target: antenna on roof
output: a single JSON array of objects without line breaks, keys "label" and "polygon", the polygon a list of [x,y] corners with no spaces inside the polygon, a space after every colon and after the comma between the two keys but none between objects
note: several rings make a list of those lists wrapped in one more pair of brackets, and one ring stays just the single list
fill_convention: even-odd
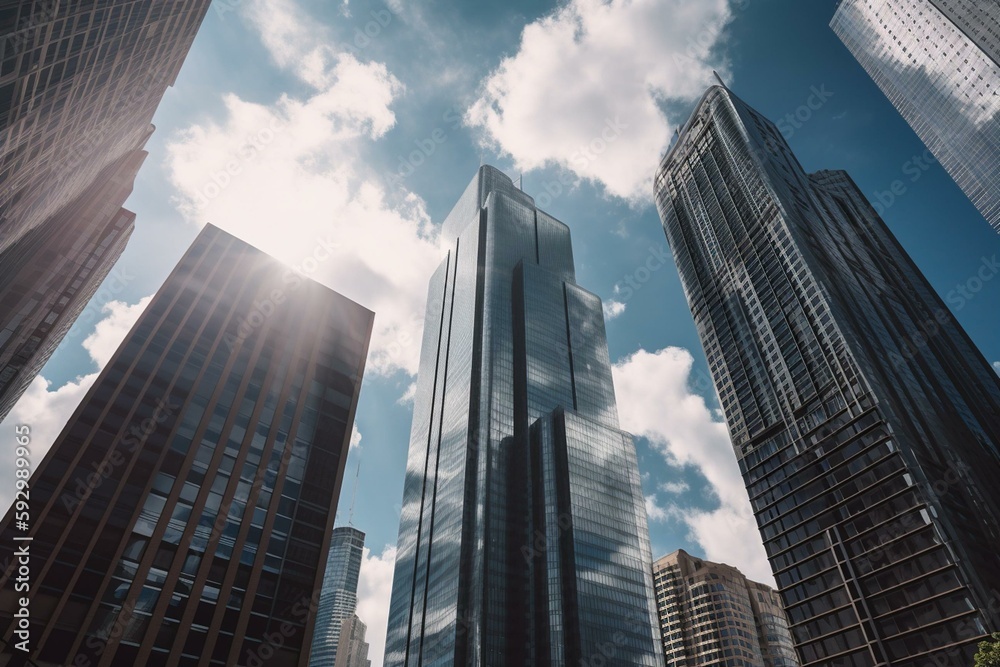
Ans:
[{"label": "antenna on roof", "polygon": [[517,186],[519,190],[523,191],[523,174],[522,172],[519,176]]},{"label": "antenna on roof", "polygon": [[713,70],[713,74],[720,85],[728,90],[729,90],[728,87],[725,82],[722,78],[717,71]]},{"label": "antenna on roof", "polygon": [[353,517],[356,497],[359,481],[361,462],[361,458],[359,457],[354,487],[352,494],[352,498],[349,515],[348,525],[353,527]]}]

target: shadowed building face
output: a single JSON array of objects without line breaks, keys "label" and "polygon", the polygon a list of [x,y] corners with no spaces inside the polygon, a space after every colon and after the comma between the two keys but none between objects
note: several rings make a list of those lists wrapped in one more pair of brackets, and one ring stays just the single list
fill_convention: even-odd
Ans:
[{"label": "shadowed building face", "polygon": [[[31,657],[38,665],[199,665],[266,664],[305,667],[372,324],[372,313],[332,291],[307,280],[251,246],[211,226],[200,234],[100,375],[32,477],[30,532],[19,531],[10,512],[0,526],[0,561],[6,562],[15,535],[31,535]],[[9,643],[14,639],[14,565],[0,573],[0,636]]]}]

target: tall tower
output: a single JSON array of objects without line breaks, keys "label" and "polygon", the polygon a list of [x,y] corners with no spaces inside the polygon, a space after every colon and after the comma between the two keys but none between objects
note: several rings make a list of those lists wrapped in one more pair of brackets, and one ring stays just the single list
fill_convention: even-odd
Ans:
[{"label": "tall tower", "polygon": [[751,667],[800,667],[778,593],[768,586],[748,580],[736,567],[696,559],[681,549],[658,560],[653,565],[657,605],[668,667],[697,667],[701,665],[733,664]]},{"label": "tall tower", "polygon": [[601,300],[576,285],[569,228],[542,211],[500,171],[484,165],[442,225],[448,254],[431,280],[404,493],[385,662],[390,667],[419,664],[440,666],[577,665],[598,658],[606,665],[659,666],[662,660],[652,587],[647,521],[632,437],[619,429]]},{"label": "tall tower", "polygon": [[4,419],[56,349],[120,257],[134,229],[135,214],[121,207],[132,191],[133,180],[147,153],[136,150],[108,168],[87,191],[44,224],[32,229],[0,255],[0,422]]},{"label": "tall tower", "polygon": [[166,89],[173,84],[211,2],[207,0],[178,0],[170,2],[151,0],[107,0],[101,3],[15,0],[0,7],[0,175],[0,252],[6,249],[29,230],[45,222],[91,187],[103,170],[128,154],[143,148],[153,128],[150,123]]},{"label": "tall tower", "polygon": [[993,227],[1000,233],[1000,4],[994,0],[842,0],[831,24],[834,31],[938,160]]},{"label": "tall tower", "polygon": [[357,591],[366,535],[357,529],[347,526],[334,529],[317,611],[316,623],[309,663],[310,667],[333,667],[338,657],[342,624],[354,616],[357,606]]},{"label": "tall tower", "polygon": [[883,665],[970,664],[977,640],[1000,625],[995,593],[1000,590],[1000,485],[1000,380],[848,175],[842,172],[805,173],[775,126],[723,87],[713,87],[706,94],[655,176],[657,205],[709,363],[750,498],[803,665]]},{"label": "tall tower", "polygon": [[[11,664],[64,665],[252,665],[258,662],[305,667],[373,319],[372,313],[330,290],[304,278],[258,250],[210,225],[200,234],[139,319],[81,403],[31,477],[28,526],[10,510],[0,527],[0,634]],[[22,565],[29,569],[30,591],[15,590]],[[29,623],[19,621],[22,597],[29,599]],[[26,545],[31,550],[27,565],[13,550]],[[12,651],[8,646],[24,641],[29,652]]]},{"label": "tall tower", "polygon": [[152,118],[167,88],[173,84],[210,4],[209,0],[68,2],[49,0],[14,0],[0,3],[0,274],[0,421],[6,415],[55,350],[121,254],[131,234],[135,215],[122,208],[146,154],[143,149],[153,130]]}]

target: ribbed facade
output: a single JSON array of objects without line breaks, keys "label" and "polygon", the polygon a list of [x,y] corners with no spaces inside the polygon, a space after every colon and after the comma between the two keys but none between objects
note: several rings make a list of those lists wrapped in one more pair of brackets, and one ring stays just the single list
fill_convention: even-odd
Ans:
[{"label": "ribbed facade", "polygon": [[334,528],[320,597],[310,659],[310,667],[333,667],[337,659],[343,622],[353,617],[357,607],[357,592],[366,534],[350,526]]},{"label": "ribbed facade", "polygon": [[806,175],[775,126],[721,86],[708,91],[655,176],[657,205],[707,357],[750,498],[803,665],[914,666],[969,663],[977,641],[1000,625],[996,592],[1000,590],[1000,525],[1000,380],[849,177],[841,171]]},{"label": "ribbed facade", "polygon": [[624,667],[662,665],[652,588],[647,521],[632,437],[619,429],[601,302],[576,284],[569,228],[534,206],[534,201],[495,168],[483,166],[442,226],[448,254],[431,280],[403,501],[385,661],[386,666],[574,666],[593,660]]},{"label": "ribbed facade", "polygon": [[990,224],[1000,233],[1000,4],[994,0],[843,0],[832,21],[834,31]]},{"label": "ribbed facade", "polygon": [[777,592],[765,585],[750,581],[736,568],[695,558],[681,550],[660,559],[653,566],[656,597],[667,667],[696,667],[707,665],[723,667],[798,667],[799,663]]},{"label": "ribbed facade", "polygon": [[[122,666],[267,665],[305,667],[373,320],[373,313],[300,275],[247,244],[210,225],[199,235],[117,350],[30,479],[30,529],[17,525],[12,509],[0,525],[0,637],[8,644],[27,640],[29,652],[4,651],[0,664]],[[30,639],[14,635],[18,607],[16,537],[30,537]]]}]

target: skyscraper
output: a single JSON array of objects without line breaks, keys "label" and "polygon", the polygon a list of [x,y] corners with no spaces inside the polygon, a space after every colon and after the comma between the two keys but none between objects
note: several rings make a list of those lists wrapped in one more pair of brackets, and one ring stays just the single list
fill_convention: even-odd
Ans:
[{"label": "skyscraper", "polygon": [[619,430],[601,300],[576,285],[569,228],[542,211],[500,171],[484,165],[443,224],[442,235],[451,250],[431,279],[403,500],[385,665],[579,665],[597,659],[608,665],[663,665],[652,587],[647,521],[632,437]]},{"label": "skyscraper", "polygon": [[341,633],[342,641],[336,657],[335,667],[371,667],[371,662],[368,657],[369,646],[365,639],[367,627],[356,615],[353,614],[343,621]]},{"label": "skyscraper", "polygon": [[31,230],[0,255],[0,422],[5,417],[56,349],[123,252],[134,228],[135,215],[121,206],[130,194],[135,174],[145,158],[146,152],[135,151],[107,168],[88,190],[45,223]]},{"label": "skyscraper", "polygon": [[835,32],[989,223],[1000,233],[1000,4],[993,0],[843,0],[831,22]]},{"label": "skyscraper", "polygon": [[838,171],[807,175],[774,125],[723,87],[710,88],[657,172],[655,183],[657,205],[709,363],[747,489],[803,664],[907,667],[932,664],[970,664],[976,641],[1000,624],[1000,554],[996,548],[1000,534],[1000,380],[847,174]]},{"label": "skyscraper", "polygon": [[655,561],[653,568],[657,603],[667,667],[696,667],[702,665],[730,665],[734,667],[798,667],[799,663],[778,594],[769,586],[748,580],[737,568],[692,557],[682,549]]},{"label": "skyscraper", "polygon": [[365,534],[355,528],[347,526],[334,529],[317,611],[316,624],[310,657],[310,667],[333,667],[337,659],[342,624],[354,615],[357,607],[357,591],[365,541]]},{"label": "skyscraper", "polygon": [[149,0],[109,0],[99,3],[16,0],[0,7],[0,242],[0,252],[63,209],[89,188],[107,167],[144,146],[152,130],[151,120],[166,89],[174,82],[210,4],[209,0],[180,0],[168,3]]},{"label": "skyscraper", "polygon": [[[29,597],[28,653],[8,651],[13,664],[112,666],[266,664],[305,667],[373,319],[372,313],[330,290],[304,278],[258,250],[210,225],[199,235],[106,366],[42,461],[30,481],[30,517],[26,528],[9,512],[0,527],[0,638],[9,644],[21,641],[20,596]],[[19,561],[11,551],[30,536],[30,592],[15,592]]]},{"label": "skyscraper", "polygon": [[142,150],[153,130],[151,120],[167,87],[174,81],[210,4],[209,0],[69,2],[16,0],[0,4],[0,273],[0,417],[1,421],[55,350],[121,254],[131,234],[135,216],[122,208],[146,154]]}]

